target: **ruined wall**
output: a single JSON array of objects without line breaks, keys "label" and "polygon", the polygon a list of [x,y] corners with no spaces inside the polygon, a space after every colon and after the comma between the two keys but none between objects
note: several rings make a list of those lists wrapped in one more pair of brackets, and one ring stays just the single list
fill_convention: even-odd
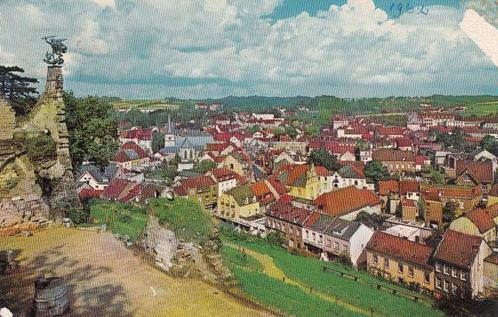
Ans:
[{"label": "ruined wall", "polygon": [[1,95],[0,98],[0,141],[5,140],[12,140],[15,126],[15,112],[7,102]]}]

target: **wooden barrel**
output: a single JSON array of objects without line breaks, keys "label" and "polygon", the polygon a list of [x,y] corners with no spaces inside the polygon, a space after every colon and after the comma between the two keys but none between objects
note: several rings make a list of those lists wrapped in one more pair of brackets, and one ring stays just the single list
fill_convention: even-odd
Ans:
[{"label": "wooden barrel", "polygon": [[47,317],[60,316],[69,310],[69,299],[66,287],[65,287],[63,279],[59,277],[46,278],[42,276],[37,278],[35,281],[35,294],[32,306],[32,317]]}]

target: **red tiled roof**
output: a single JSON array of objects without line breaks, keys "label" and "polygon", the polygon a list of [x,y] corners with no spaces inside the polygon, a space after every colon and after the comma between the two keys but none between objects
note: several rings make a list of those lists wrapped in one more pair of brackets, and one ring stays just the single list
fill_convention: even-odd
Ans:
[{"label": "red tiled roof", "polygon": [[459,176],[466,172],[468,172],[474,179],[480,183],[493,183],[493,165],[491,161],[483,161],[461,160],[456,161],[456,175]]},{"label": "red tiled roof", "polygon": [[206,145],[206,151],[222,151],[229,146],[228,145],[227,143],[209,143],[207,144]]},{"label": "red tiled roof", "polygon": [[498,196],[498,184],[493,184],[495,185],[492,185],[491,189],[488,194],[491,196]]},{"label": "red tiled roof", "polygon": [[115,178],[110,183],[104,190],[102,193],[102,197],[104,198],[111,199],[117,199],[118,197],[123,191],[127,186],[130,182],[128,180]]},{"label": "red tiled roof", "polygon": [[498,204],[494,204],[484,209],[493,219],[497,217],[498,217]]},{"label": "red tiled roof", "polygon": [[315,169],[318,176],[330,176],[330,173],[325,167],[321,166],[315,166]]},{"label": "red tiled roof", "polygon": [[237,177],[236,173],[225,167],[220,167],[222,168],[215,168],[211,170],[211,172],[215,178],[219,181],[227,180],[230,179],[237,178]]},{"label": "red tiled roof", "polygon": [[482,194],[482,189],[478,186],[473,187],[455,186],[436,186],[432,187],[425,187],[421,188],[421,192],[429,197],[439,197],[464,198],[469,199],[473,198]]},{"label": "red tiled roof", "polygon": [[211,177],[203,175],[205,176],[201,176],[193,178],[189,178],[181,180],[181,186],[185,187],[186,189],[204,187],[208,187],[216,185],[215,181],[211,178]]},{"label": "red tiled roof", "polygon": [[268,187],[264,181],[258,181],[260,182],[253,183],[250,185],[251,189],[256,196],[262,196],[271,193],[270,189]]},{"label": "red tiled roof", "polygon": [[399,193],[400,191],[399,186],[399,182],[395,180],[382,180],[378,182],[378,191],[379,195],[384,195],[382,196],[388,195],[391,193]]},{"label": "red tiled roof", "polygon": [[399,237],[385,233],[380,231],[376,231],[368,243],[366,247],[367,250],[380,253],[397,259],[403,262],[407,262],[418,266],[428,270],[433,269],[429,262],[433,250],[430,246],[424,245]]},{"label": "red tiled roof", "polygon": [[287,193],[288,191],[286,187],[278,180],[278,178],[272,176],[268,178],[268,180],[270,184],[275,190],[279,195],[283,195]]},{"label": "red tiled roof", "polygon": [[411,199],[408,199],[404,198],[400,200],[402,201],[401,202],[402,206],[411,207],[415,207],[415,201]]},{"label": "red tiled roof", "polygon": [[389,149],[378,149],[373,151],[372,155],[372,159],[374,160],[383,161],[403,161],[414,162],[415,160],[415,156],[413,152],[409,151]]},{"label": "red tiled roof", "polygon": [[126,139],[148,140],[152,140],[152,128],[145,129],[143,128],[137,128],[139,129],[134,129],[123,131],[120,133],[120,137]]},{"label": "red tiled roof", "polygon": [[429,161],[429,158],[425,156],[421,155],[416,155],[415,160],[416,165],[424,165],[424,164],[428,159]]},{"label": "red tiled roof", "polygon": [[364,189],[358,189],[354,186],[348,187],[320,195],[313,203],[320,208],[327,214],[333,216],[341,216],[368,206],[374,206],[380,204],[380,199],[374,192]]},{"label": "red tiled roof", "polygon": [[99,198],[103,192],[105,190],[98,190],[90,188],[82,188],[79,193],[79,197],[80,199],[91,198]]},{"label": "red tiled roof", "polygon": [[420,191],[420,187],[418,182],[415,180],[411,180],[405,179],[407,180],[401,180],[399,183],[399,188],[400,194],[405,195],[409,192],[418,192]]},{"label": "red tiled roof", "polygon": [[385,127],[381,126],[377,128],[377,130],[378,134],[382,135],[389,136],[403,135],[406,131],[404,128],[400,127],[392,126],[394,127]]},{"label": "red tiled roof", "polygon": [[434,256],[435,259],[449,263],[464,268],[469,268],[472,264],[482,241],[482,238],[475,236],[462,233],[452,230],[447,230],[443,236],[442,240],[437,247]]},{"label": "red tiled roof", "polygon": [[479,208],[476,208],[467,213],[466,217],[474,223],[481,233],[484,233],[494,228],[496,225],[491,215],[484,210]]},{"label": "red tiled roof", "polygon": [[[115,162],[122,163],[134,160],[147,158],[148,156],[145,150],[134,142],[129,141],[123,144],[118,151],[111,161]],[[130,157],[130,153],[135,153],[131,156]]]}]

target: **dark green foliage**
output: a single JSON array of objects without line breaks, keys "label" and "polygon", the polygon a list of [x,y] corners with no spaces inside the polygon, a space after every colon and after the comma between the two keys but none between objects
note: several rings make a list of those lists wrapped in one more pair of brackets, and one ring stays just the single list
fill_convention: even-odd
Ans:
[{"label": "dark green foliage", "polygon": [[152,140],[151,144],[152,152],[155,153],[159,152],[165,145],[165,135],[162,133],[158,131],[154,131],[152,136]]},{"label": "dark green foliage", "polygon": [[211,219],[211,215],[196,201],[190,199],[180,198],[175,198],[175,200],[171,202],[164,199],[155,199],[150,202],[148,206],[149,212],[157,216],[161,224],[173,231],[174,231],[178,238],[185,241],[190,241],[198,243],[202,245],[212,236],[214,227]]},{"label": "dark green foliage", "polygon": [[452,134],[446,133],[436,133],[436,142],[441,144],[446,148],[453,148],[458,150],[462,150],[463,149],[465,145],[464,140],[464,134],[462,130],[460,129],[455,129]]},{"label": "dark green foliage", "polygon": [[69,219],[70,218],[73,224],[77,225],[81,224],[86,223],[90,220],[90,213],[88,209],[80,208],[71,208],[67,211],[66,215]]},{"label": "dark green foliage", "polygon": [[317,150],[313,150],[310,155],[308,161],[308,163],[322,166],[329,170],[330,171],[334,171],[340,168],[335,157],[332,156],[327,150],[323,149],[319,149]]},{"label": "dark green foliage", "polygon": [[204,174],[213,169],[217,166],[215,162],[208,160],[203,160],[194,167],[194,170],[200,173]]},{"label": "dark green foliage", "polygon": [[457,202],[449,201],[447,201],[443,207],[443,216],[442,216],[444,224],[445,223],[450,223],[455,219],[456,215],[456,211],[458,208]]},{"label": "dark green foliage", "polygon": [[166,181],[169,183],[173,181],[174,179],[178,174],[177,169],[177,165],[171,163],[175,163],[172,161],[169,165],[167,161],[163,161],[161,165],[152,171],[148,173],[147,172],[147,177]]},{"label": "dark green foliage", "polygon": [[497,156],[498,156],[498,142],[494,137],[490,135],[486,135],[480,142],[480,146],[484,149],[493,154]]},{"label": "dark green foliage", "polygon": [[374,161],[369,161],[365,166],[364,172],[366,177],[376,183],[381,180],[385,180],[389,177],[389,173],[386,167],[382,165],[383,164],[379,161],[373,160]]},{"label": "dark green foliage", "polygon": [[95,97],[77,98],[70,92],[64,92],[64,100],[66,107],[66,122],[69,133],[70,150],[73,166],[78,167],[83,161],[87,160],[92,162],[100,168],[104,168],[112,157],[119,146],[117,130],[117,122],[112,118],[113,110],[111,104],[104,102],[100,99]]},{"label": "dark green foliage", "polygon": [[3,95],[10,103],[17,115],[26,115],[37,102],[37,89],[31,85],[38,83],[38,79],[21,76],[18,73],[24,73],[24,69],[17,66],[4,66],[0,65],[0,95]]},{"label": "dark green foliage", "polygon": [[357,215],[356,220],[364,224],[369,227],[378,229],[382,227],[384,220],[382,216],[377,214],[370,214],[366,212],[362,211]]},{"label": "dark green foliage", "polygon": [[271,232],[269,233],[268,233],[265,239],[271,245],[280,246],[284,245],[287,242],[284,235],[278,232]]},{"label": "dark green foliage", "polygon": [[41,136],[31,137],[23,140],[27,154],[31,161],[37,164],[41,164],[53,160],[57,158],[56,148],[56,144],[52,137],[48,135],[39,135]]},{"label": "dark green foliage", "polygon": [[253,134],[261,130],[261,126],[257,125],[254,125],[250,127],[246,130],[251,134]]}]

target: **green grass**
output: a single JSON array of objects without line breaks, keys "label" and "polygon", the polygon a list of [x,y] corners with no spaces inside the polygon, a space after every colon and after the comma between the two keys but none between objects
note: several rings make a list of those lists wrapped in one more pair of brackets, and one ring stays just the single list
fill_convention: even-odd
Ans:
[{"label": "green grass", "polygon": [[228,264],[233,270],[234,266],[238,266],[252,271],[263,271],[263,265],[250,255],[245,254],[234,248],[224,245],[223,245],[221,249],[221,253],[223,257],[224,263]]},{"label": "green grass", "polygon": [[144,209],[131,206],[131,205],[113,202],[97,201],[90,206],[90,215],[93,223],[100,224],[105,224],[114,233],[118,233],[122,235],[128,235],[132,241],[136,241],[140,236],[147,223],[147,215]]},{"label": "green grass", "polygon": [[[326,263],[315,259],[292,255],[285,250],[281,248],[262,243],[243,241],[233,241],[243,246],[268,255],[272,257],[276,265],[290,278],[312,287],[318,291],[338,298],[353,305],[362,307],[368,310],[373,308],[377,314],[385,316],[445,316],[442,312],[435,309],[425,304],[415,302],[409,299],[392,294],[386,291],[376,289],[375,284],[381,284],[393,288],[397,288],[406,292],[410,291],[394,284],[381,280],[364,272],[358,272],[347,266],[336,263]],[[359,277],[359,283],[329,271],[324,272],[322,268],[324,265]]]},{"label": "green grass", "polygon": [[185,241],[192,241],[202,245],[209,239],[213,232],[214,226],[212,222],[211,216],[198,202],[191,199],[177,198],[171,202],[165,199],[156,199],[151,201],[148,206],[149,212],[157,216],[161,224],[175,232],[178,238]]},{"label": "green grass", "polygon": [[307,293],[296,286],[290,285],[269,277],[264,274],[259,272],[249,271],[235,266],[233,270],[239,281],[242,291],[250,297],[258,302],[271,307],[291,316],[301,317],[307,317],[311,316],[315,317],[346,316],[363,316],[363,315],[353,312],[332,303],[327,302],[314,295]]},{"label": "green grass", "polygon": [[498,100],[494,101],[479,103],[469,106],[467,108],[463,113],[463,115],[468,116],[484,116],[494,114],[498,114]]}]

